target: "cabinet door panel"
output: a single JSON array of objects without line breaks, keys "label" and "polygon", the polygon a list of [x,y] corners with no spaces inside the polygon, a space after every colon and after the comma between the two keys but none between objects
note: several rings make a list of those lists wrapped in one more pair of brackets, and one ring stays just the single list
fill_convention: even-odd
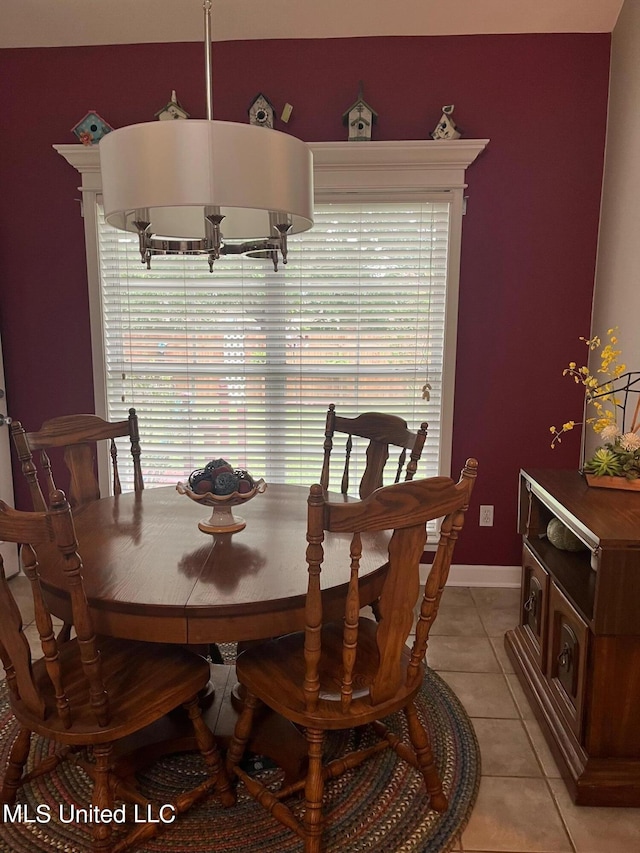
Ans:
[{"label": "cabinet door panel", "polygon": [[546,636],[546,631],[548,604],[549,575],[526,545],[523,549],[523,576],[521,602],[521,622],[527,642],[541,670],[545,670]]},{"label": "cabinet door panel", "polygon": [[586,687],[587,661],[589,638],[589,631],[587,626],[561,592],[551,582],[549,596],[549,642],[546,674],[554,697],[560,711],[578,738],[582,735],[584,699]]}]

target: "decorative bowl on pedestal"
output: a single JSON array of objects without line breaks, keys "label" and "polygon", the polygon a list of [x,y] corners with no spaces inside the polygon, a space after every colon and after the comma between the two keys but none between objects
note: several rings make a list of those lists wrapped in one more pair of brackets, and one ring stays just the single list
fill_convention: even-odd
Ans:
[{"label": "decorative bowl on pedestal", "polygon": [[267,486],[263,478],[255,481],[250,491],[241,493],[237,491],[227,495],[217,495],[209,491],[200,495],[181,482],[177,483],[176,490],[182,495],[186,495],[192,500],[213,510],[209,519],[203,519],[198,523],[198,527],[202,532],[210,534],[225,533],[234,533],[240,531],[246,527],[246,521],[242,518],[233,514],[232,507],[242,504],[265,491]]}]

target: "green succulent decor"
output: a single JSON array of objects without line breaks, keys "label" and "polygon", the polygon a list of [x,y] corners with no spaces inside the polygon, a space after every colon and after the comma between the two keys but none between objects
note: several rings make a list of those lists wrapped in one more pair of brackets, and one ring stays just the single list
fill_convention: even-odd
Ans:
[{"label": "green succulent decor", "polygon": [[[600,338],[596,336],[591,339],[581,338],[591,352],[600,347],[600,365],[594,375],[587,366],[578,367],[576,362],[570,362],[562,374],[572,377],[576,383],[584,385],[586,402],[595,414],[585,420],[599,436],[603,444],[583,466],[585,472],[596,477],[617,477],[632,481],[640,479],[640,372],[626,372],[626,365],[618,361],[622,351],[616,348],[618,341],[616,334],[617,328],[608,329],[608,342],[603,345]],[[563,436],[574,428],[576,421],[570,420],[563,424],[561,429],[550,427],[553,448],[560,444]],[[628,420],[627,404],[635,400],[632,418]]]},{"label": "green succulent decor", "polygon": [[584,470],[597,476],[622,476],[622,468],[617,455],[610,449],[606,447],[596,450],[593,457],[585,463]]}]

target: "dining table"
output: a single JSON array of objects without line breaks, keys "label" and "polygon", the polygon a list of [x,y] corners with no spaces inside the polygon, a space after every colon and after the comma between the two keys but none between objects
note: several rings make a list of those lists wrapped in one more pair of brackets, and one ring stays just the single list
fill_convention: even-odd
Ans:
[{"label": "dining table", "polygon": [[[188,645],[203,651],[209,644],[248,643],[304,629],[304,610],[308,576],[306,559],[307,487],[269,483],[266,490],[241,506],[246,528],[236,533],[204,533],[198,526],[208,510],[170,485],[101,498],[78,507],[73,514],[79,553],[83,563],[84,586],[95,633],[127,639]],[[266,714],[249,747],[277,761],[289,779],[299,776],[307,752],[303,736],[281,718]],[[321,579],[324,619],[342,619],[349,578],[349,534],[325,533]],[[225,743],[233,732],[238,706],[234,667],[211,664],[211,693],[205,704],[205,719],[217,738]],[[359,589],[361,606],[374,604],[382,590],[388,557],[388,533],[363,533]],[[175,720],[168,720],[123,749],[131,768],[162,752],[193,747],[191,736],[183,734]],[[73,621],[61,555],[52,551],[41,563],[41,587],[52,613],[68,623]],[[336,493],[335,501],[350,500]]]}]

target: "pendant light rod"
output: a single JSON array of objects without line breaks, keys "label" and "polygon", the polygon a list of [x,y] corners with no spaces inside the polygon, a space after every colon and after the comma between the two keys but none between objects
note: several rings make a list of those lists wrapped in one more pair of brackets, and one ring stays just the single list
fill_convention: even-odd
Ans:
[{"label": "pendant light rod", "polygon": [[211,14],[212,0],[204,0],[203,6],[204,12],[204,48],[205,70],[206,92],[206,117],[209,121],[213,119],[213,111],[212,64]]}]

